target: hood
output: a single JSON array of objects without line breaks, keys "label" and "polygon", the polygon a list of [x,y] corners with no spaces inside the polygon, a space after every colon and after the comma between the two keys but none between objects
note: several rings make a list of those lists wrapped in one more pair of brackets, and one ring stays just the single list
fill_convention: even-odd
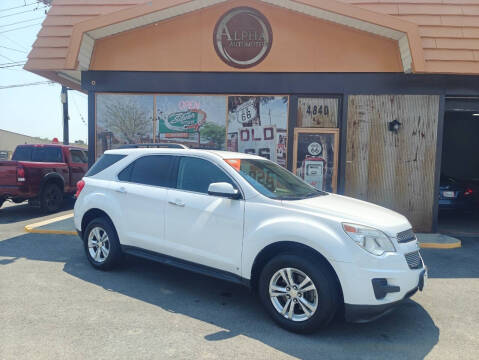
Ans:
[{"label": "hood", "polygon": [[324,217],[334,218],[340,222],[345,222],[372,227],[380,230],[392,237],[396,237],[397,233],[412,228],[406,217],[396,212],[380,206],[367,202],[344,196],[334,194],[330,194],[325,196],[321,196],[300,200],[286,201],[282,201],[283,206],[287,208],[308,211]]}]

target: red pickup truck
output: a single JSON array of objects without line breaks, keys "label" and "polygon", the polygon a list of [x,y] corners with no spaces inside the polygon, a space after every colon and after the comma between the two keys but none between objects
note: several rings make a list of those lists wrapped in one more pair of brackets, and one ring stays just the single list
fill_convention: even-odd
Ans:
[{"label": "red pickup truck", "polygon": [[88,168],[88,160],[87,151],[78,147],[56,144],[46,145],[21,145],[17,146],[10,161],[0,161],[0,208],[6,199],[11,199],[15,204],[27,200],[31,203],[40,205],[44,212],[54,212],[60,209],[65,195],[73,195],[76,190],[76,183],[82,179]]}]

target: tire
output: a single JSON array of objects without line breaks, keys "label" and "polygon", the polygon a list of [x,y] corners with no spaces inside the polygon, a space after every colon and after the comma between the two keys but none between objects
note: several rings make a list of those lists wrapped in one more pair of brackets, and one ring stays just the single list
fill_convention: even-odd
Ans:
[{"label": "tire", "polygon": [[[258,284],[258,292],[263,305],[275,322],[286,330],[299,333],[310,333],[320,329],[326,327],[333,318],[339,306],[340,292],[335,276],[323,260],[306,254],[302,255],[290,254],[279,254],[268,262],[262,270]],[[270,284],[276,285],[278,290],[274,292],[273,296],[270,295]],[[289,272],[294,282],[285,281]],[[281,310],[285,311],[285,315],[280,314]],[[292,303],[293,307],[292,313],[290,312]]]},{"label": "tire", "polygon": [[[85,253],[90,264],[97,269],[104,270],[110,270],[117,264],[121,258],[121,250],[120,245],[116,231],[110,220],[104,217],[98,217],[89,222],[83,234],[83,240]],[[99,247],[98,244],[98,240],[102,240]]]},{"label": "tire", "polygon": [[53,183],[45,185],[42,191],[40,198],[40,203],[41,209],[45,212],[50,213],[57,212],[61,208],[63,201],[63,192],[61,188],[57,185]]}]

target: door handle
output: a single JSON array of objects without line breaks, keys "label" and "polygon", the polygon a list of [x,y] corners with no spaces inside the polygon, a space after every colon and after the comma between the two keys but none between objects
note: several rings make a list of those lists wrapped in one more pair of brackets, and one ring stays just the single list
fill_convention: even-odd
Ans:
[{"label": "door handle", "polygon": [[169,204],[177,206],[184,207],[185,205],[185,203],[184,203],[179,200],[171,201],[172,200],[168,201]]},{"label": "door handle", "polygon": [[125,188],[126,187],[120,187],[114,190],[119,193],[126,194],[127,192]]}]

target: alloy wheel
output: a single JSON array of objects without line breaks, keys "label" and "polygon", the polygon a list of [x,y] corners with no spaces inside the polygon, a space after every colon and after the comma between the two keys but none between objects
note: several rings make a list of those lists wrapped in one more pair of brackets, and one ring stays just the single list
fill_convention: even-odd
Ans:
[{"label": "alloy wheel", "polygon": [[109,254],[110,250],[110,243],[109,238],[106,232],[103,228],[99,227],[95,227],[91,229],[88,238],[88,250],[90,255],[92,259],[99,263],[103,263],[107,258]]},{"label": "alloy wheel", "polygon": [[270,299],[277,312],[287,319],[298,322],[307,320],[313,316],[317,310],[318,306],[318,292],[316,287],[312,280],[303,272],[295,268],[283,268],[274,273],[270,281],[269,288]]}]

